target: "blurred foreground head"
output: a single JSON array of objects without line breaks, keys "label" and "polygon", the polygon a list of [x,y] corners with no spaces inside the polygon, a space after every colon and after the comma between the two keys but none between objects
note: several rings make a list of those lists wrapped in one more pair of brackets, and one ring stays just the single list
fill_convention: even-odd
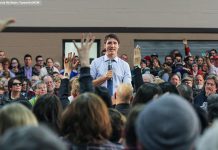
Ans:
[{"label": "blurred foreground head", "polygon": [[150,102],[146,106],[142,112],[140,113],[136,123],[136,130],[137,136],[139,143],[141,149],[152,150],[167,150],[171,149],[176,150],[192,150],[194,147],[194,143],[198,136],[200,131],[200,127],[198,118],[195,112],[190,103],[189,103],[183,98],[173,94],[165,94],[157,99]]}]

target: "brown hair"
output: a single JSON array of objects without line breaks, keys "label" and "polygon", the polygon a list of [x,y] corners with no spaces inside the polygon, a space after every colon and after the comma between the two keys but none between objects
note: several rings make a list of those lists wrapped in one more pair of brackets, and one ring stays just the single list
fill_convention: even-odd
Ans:
[{"label": "brown hair", "polygon": [[84,93],[77,97],[66,109],[63,114],[62,119],[62,131],[65,137],[69,140],[75,144],[88,144],[90,143],[95,144],[100,144],[104,141],[110,137],[112,131],[110,119],[108,112],[108,110],[105,104],[101,98],[94,94],[90,93]]},{"label": "brown hair", "polygon": [[117,35],[112,33],[113,34],[110,34],[106,35],[104,39],[104,43],[106,43],[108,39],[114,38],[113,39],[117,40],[118,44],[120,44],[120,41]]},{"label": "brown hair", "polygon": [[205,82],[206,85],[207,80],[211,79],[214,80],[215,84],[216,84],[216,88],[218,88],[218,79],[217,75],[213,74],[209,75],[208,75]]}]

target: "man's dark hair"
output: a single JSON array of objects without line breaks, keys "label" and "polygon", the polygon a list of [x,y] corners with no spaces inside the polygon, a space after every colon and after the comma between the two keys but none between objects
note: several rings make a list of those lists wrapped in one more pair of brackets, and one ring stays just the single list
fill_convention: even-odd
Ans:
[{"label": "man's dark hair", "polygon": [[167,55],[165,56],[165,60],[166,62],[166,58],[169,57],[173,60],[172,56],[171,55]]},{"label": "man's dark hair", "polygon": [[95,94],[99,96],[101,99],[102,97],[102,99],[105,103],[108,108],[112,107],[112,102],[111,97],[107,88],[106,87],[98,86],[96,87],[95,88]]},{"label": "man's dark hair", "polygon": [[111,108],[109,108],[109,112],[112,128],[112,132],[111,136],[109,140],[114,143],[118,143],[119,141],[122,137],[122,133],[124,126],[125,122],[122,119],[122,115],[118,110]]},{"label": "man's dark hair", "polygon": [[35,57],[35,61],[39,60],[37,59],[40,58],[44,58],[40,55],[38,55]]},{"label": "man's dark hair", "polygon": [[118,44],[120,44],[120,41],[117,35],[112,33],[113,34],[109,34],[105,36],[104,43],[106,43],[108,39],[112,38],[116,40],[117,40]]},{"label": "man's dark hair", "polygon": [[61,116],[63,109],[60,99],[55,95],[51,94],[46,94],[44,95],[39,97],[34,107],[33,108],[33,112],[37,118],[39,122],[43,123],[47,125],[52,129],[58,133],[60,132],[60,128]]},{"label": "man's dark hair", "polygon": [[216,53],[217,53],[217,50],[215,49],[211,49],[210,52],[213,51]]},{"label": "man's dark hair", "polygon": [[193,91],[191,87],[187,85],[182,83],[183,84],[180,84],[177,88],[179,92],[179,95],[187,100],[191,103],[192,103],[193,99]]},{"label": "man's dark hair", "polygon": [[27,57],[30,57],[32,60],[32,56],[30,54],[26,54],[24,57],[24,61]]},{"label": "man's dark hair", "polygon": [[164,83],[160,83],[159,85],[163,92],[163,93],[170,92],[168,93],[173,93],[179,95],[179,93],[176,87],[176,86],[169,82],[162,82]]},{"label": "man's dark hair", "polygon": [[127,119],[126,126],[124,131],[125,131],[126,144],[129,149],[133,149],[137,147],[137,141],[136,130],[135,132],[136,128],[136,120],[140,112],[144,109],[145,105],[137,105],[133,107],[130,112]]},{"label": "man's dark hair", "polygon": [[11,78],[8,82],[8,90],[11,91],[10,88],[12,88],[12,87],[14,80],[17,80],[21,82],[21,79],[18,77],[15,77]]},{"label": "man's dark hair", "polygon": [[139,87],[139,89],[137,91],[133,101],[132,105],[140,104],[144,104],[152,100],[155,95],[160,95],[162,94],[162,90],[159,85],[152,83],[146,83],[148,82],[145,83]]}]

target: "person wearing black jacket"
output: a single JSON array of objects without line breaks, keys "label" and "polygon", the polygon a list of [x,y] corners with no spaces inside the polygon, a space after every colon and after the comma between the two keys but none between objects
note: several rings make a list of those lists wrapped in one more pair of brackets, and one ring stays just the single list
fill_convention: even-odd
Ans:
[{"label": "person wearing black jacket", "polygon": [[[90,66],[89,59],[89,50],[94,40],[94,36],[88,38],[92,41],[87,43],[86,41],[84,44],[81,48],[78,48],[74,41],[74,44],[77,50],[80,61],[80,65],[81,65],[79,81],[80,87],[80,95],[81,93],[90,92],[94,92],[94,88],[92,82],[92,78],[90,74],[90,69],[89,64]],[[76,56],[72,56],[72,53],[69,53],[67,58],[64,59],[64,76],[61,82],[59,93],[59,97],[62,103],[63,107],[64,108],[65,108],[70,104],[70,100],[68,99],[69,95],[69,80],[70,74],[74,67],[76,67],[75,64],[70,64],[75,61],[71,61],[76,58],[74,57]],[[84,40],[84,38],[82,41],[83,44]]]},{"label": "person wearing black jacket", "polygon": [[206,80],[205,84],[204,91],[203,91],[198,95],[196,96],[194,100],[194,104],[199,106],[204,107],[204,106],[207,102],[207,97],[210,95],[217,94],[218,88],[218,79],[217,75],[209,75]]},{"label": "person wearing black jacket", "polygon": [[4,105],[9,103],[22,101],[24,100],[28,102],[26,98],[21,94],[21,91],[22,83],[20,79],[16,77],[12,78],[11,78],[8,83],[8,87],[9,93],[5,95],[2,98],[1,103],[0,105]]}]

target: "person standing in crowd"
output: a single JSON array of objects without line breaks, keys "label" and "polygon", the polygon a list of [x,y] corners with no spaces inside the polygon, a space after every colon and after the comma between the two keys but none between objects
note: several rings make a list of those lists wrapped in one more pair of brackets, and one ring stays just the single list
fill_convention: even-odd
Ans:
[{"label": "person standing in crowd", "polygon": [[24,57],[24,65],[25,66],[21,67],[21,77],[25,78],[23,77],[25,77],[30,80],[33,75],[37,75],[37,70],[36,72],[35,68],[32,67],[32,56],[30,54],[26,54]]},{"label": "person standing in crowd", "polygon": [[54,62],[52,58],[47,58],[46,61],[46,66],[42,68],[41,67],[40,73],[40,77],[42,77],[46,75],[53,75],[54,72],[58,72],[59,74],[59,70],[55,67],[54,66]]},{"label": "person standing in crowd", "polygon": [[0,51],[0,60],[6,57],[5,55],[5,51],[1,50]]},{"label": "person standing in crowd", "polygon": [[180,75],[176,74],[173,74],[170,79],[170,83],[171,83],[177,87],[177,86],[181,84],[181,79]]},{"label": "person standing in crowd", "polygon": [[199,70],[202,70],[203,65],[204,61],[204,57],[200,56],[197,58],[197,63]]},{"label": "person standing in crowd", "polygon": [[128,58],[127,54],[122,54],[120,58],[125,61],[128,62]]},{"label": "person standing in crowd", "polygon": [[39,55],[38,54],[35,58],[36,64],[32,67],[34,67],[37,73],[38,76],[40,73],[41,68],[45,67],[44,66],[44,61],[43,56]]},{"label": "person standing in crowd", "polygon": [[10,79],[11,78],[15,77],[15,74],[11,71],[9,67],[10,67],[10,59],[6,58],[4,58],[2,59],[3,71],[3,75],[4,77],[7,73]]},{"label": "person standing in crowd", "polygon": [[203,75],[203,72],[200,70],[199,69],[197,63],[193,63],[192,66],[191,70],[190,75],[194,78],[199,74]]},{"label": "person standing in crowd", "polygon": [[11,57],[10,67],[9,67],[12,72],[17,76],[20,76],[20,70],[21,66],[19,60],[17,58],[13,57],[12,59]]},{"label": "person standing in crowd", "polygon": [[194,80],[193,93],[193,95],[194,97],[198,95],[202,90],[204,85],[204,80],[205,82],[204,77],[204,76],[200,74],[198,74]]},{"label": "person standing in crowd", "polygon": [[214,56],[212,56],[212,61],[213,59],[214,63],[213,65],[210,60],[208,54],[206,57],[206,62],[209,67],[209,74],[213,74],[218,75],[218,55]]},{"label": "person standing in crowd", "polygon": [[205,84],[204,91],[200,92],[200,94],[196,96],[194,100],[194,104],[200,106],[204,108],[205,106],[206,108],[207,102],[207,97],[214,94],[217,94],[218,84],[218,79],[217,75],[209,75],[206,80]]},{"label": "person standing in crowd", "polygon": [[151,68],[147,67],[146,60],[145,59],[141,59],[140,65],[141,71],[142,76],[144,74],[150,74],[150,69]]},{"label": "person standing in crowd", "polygon": [[[113,95],[116,90],[116,87],[121,83],[130,83],[131,85],[131,73],[130,69],[129,64],[118,57],[118,50],[120,45],[120,41],[117,35],[113,34],[108,34],[107,36],[106,34],[104,41],[104,45],[106,50],[106,54],[105,55],[100,57],[93,60],[90,67],[91,69],[90,73],[94,80],[93,79],[93,84],[96,86],[100,85],[106,87],[108,87],[111,96]],[[113,67],[109,68],[109,63]]]},{"label": "person standing in crowd", "polygon": [[216,49],[211,49],[210,52],[211,57],[212,56],[216,56],[217,54],[217,53]]},{"label": "person standing in crowd", "polygon": [[167,55],[166,57],[165,55],[165,62],[164,63],[170,67],[172,67],[173,63],[173,59],[171,55]]}]

